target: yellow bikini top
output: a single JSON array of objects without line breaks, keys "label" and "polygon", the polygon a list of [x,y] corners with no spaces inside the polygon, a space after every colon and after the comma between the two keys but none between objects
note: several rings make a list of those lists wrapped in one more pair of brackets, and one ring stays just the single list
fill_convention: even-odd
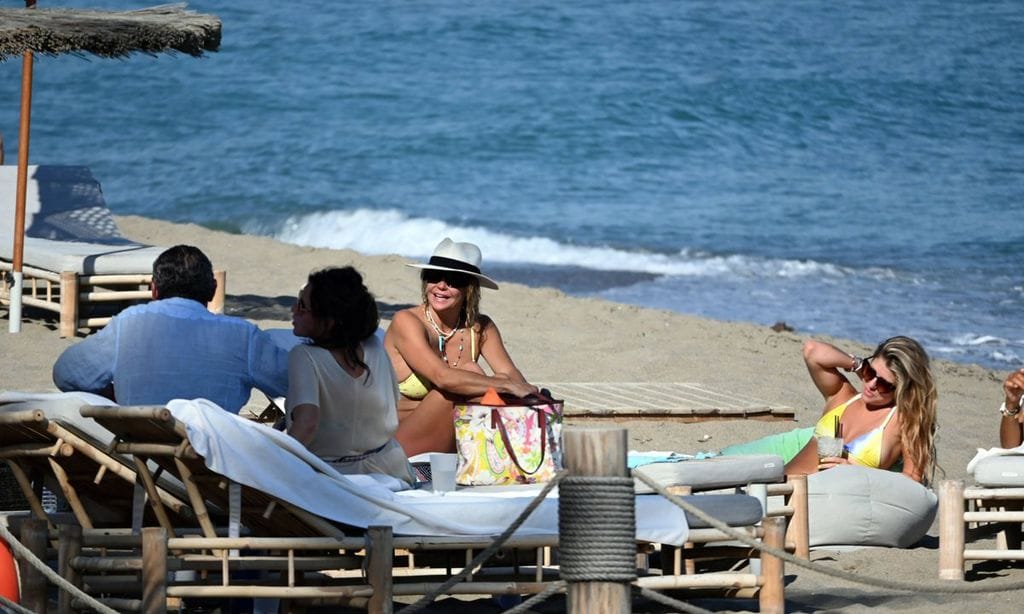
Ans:
[{"label": "yellow bikini top", "polygon": [[[426,378],[421,378],[417,373],[412,372],[409,376],[399,383],[398,387],[399,393],[410,399],[419,400],[425,397],[434,387],[432,383]],[[478,359],[479,355],[476,347],[476,329],[470,328],[471,345],[471,356],[474,362]]]},{"label": "yellow bikini top", "polygon": [[[861,465],[879,469],[882,456],[883,434],[885,428],[895,414],[897,408],[893,407],[881,425],[848,442],[844,445],[848,458]],[[835,425],[851,403],[859,399],[862,395],[858,394],[824,414],[817,423],[815,429],[815,435],[835,436]]]}]

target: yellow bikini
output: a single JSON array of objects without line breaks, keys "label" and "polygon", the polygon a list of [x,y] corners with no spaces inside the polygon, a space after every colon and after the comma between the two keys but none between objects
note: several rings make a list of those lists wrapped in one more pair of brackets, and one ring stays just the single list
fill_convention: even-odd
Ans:
[{"label": "yellow bikini", "polygon": [[[884,429],[895,414],[897,408],[893,407],[881,425],[845,444],[848,457],[860,465],[876,468],[880,467],[882,455],[883,433]],[[860,393],[842,404],[825,413],[818,421],[815,428],[815,435],[830,436],[835,436],[835,425],[850,404],[860,398]]]},{"label": "yellow bikini", "polygon": [[[401,395],[411,399],[419,400],[425,397],[434,387],[432,383],[425,378],[421,378],[417,373],[413,372],[399,384],[398,388]],[[476,345],[476,330],[470,327],[471,349],[471,355],[474,362],[477,360],[478,356]]]}]

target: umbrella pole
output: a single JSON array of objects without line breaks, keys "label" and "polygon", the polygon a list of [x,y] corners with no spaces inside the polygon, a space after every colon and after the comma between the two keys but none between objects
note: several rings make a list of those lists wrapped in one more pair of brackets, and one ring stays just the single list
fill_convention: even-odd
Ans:
[{"label": "umbrella pole", "polygon": [[32,52],[26,51],[23,55],[23,69],[19,140],[16,204],[12,269],[13,280],[10,297],[9,314],[9,333],[21,332],[23,284],[23,265],[25,218],[31,105],[33,58]]}]

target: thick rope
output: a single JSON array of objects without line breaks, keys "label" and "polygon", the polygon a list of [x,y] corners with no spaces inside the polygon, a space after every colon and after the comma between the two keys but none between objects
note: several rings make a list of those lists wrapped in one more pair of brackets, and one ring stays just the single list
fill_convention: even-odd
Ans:
[{"label": "thick rope", "polygon": [[554,594],[566,590],[566,583],[560,580],[551,583],[545,590],[532,596],[516,606],[505,611],[504,614],[524,614],[531,611],[532,606],[542,602]]},{"label": "thick rope", "polygon": [[733,538],[762,552],[781,559],[788,563],[828,576],[854,583],[900,591],[917,592],[931,592],[945,594],[1002,592],[1024,589],[1024,581],[1018,580],[990,583],[986,586],[960,581],[945,580],[940,583],[916,583],[895,581],[887,579],[842,572],[823,567],[797,557],[781,549],[769,546],[748,535],[736,530],[697,507],[676,496],[671,494],[655,481],[641,473],[635,473],[635,477],[688,513],[692,514]]},{"label": "thick rope", "polygon": [[103,614],[117,614],[116,611],[106,606],[84,592],[63,578],[37,557],[14,537],[5,525],[0,522],[0,538],[4,539],[18,555],[22,559],[34,567],[61,589],[77,597],[94,610]]},{"label": "thick rope", "polygon": [[713,612],[669,597],[656,591],[647,588],[634,586],[634,592],[648,599],[677,609],[678,611],[690,614],[713,614]]},{"label": "thick rope", "polygon": [[547,483],[540,492],[519,515],[490,545],[474,558],[459,572],[412,604],[400,610],[398,614],[413,614],[430,604],[434,599],[473,574],[479,566],[497,552],[526,519],[544,500],[550,492],[565,476],[564,470],[557,473],[551,481]]},{"label": "thick rope", "polygon": [[34,614],[32,611],[11,601],[7,598],[1,595],[0,596],[0,608],[5,612],[14,612],[18,614]]},{"label": "thick rope", "polygon": [[559,549],[560,575],[562,579],[571,582],[631,582],[637,578],[635,557],[636,545],[634,480],[630,477],[568,475],[564,478],[559,488]]}]

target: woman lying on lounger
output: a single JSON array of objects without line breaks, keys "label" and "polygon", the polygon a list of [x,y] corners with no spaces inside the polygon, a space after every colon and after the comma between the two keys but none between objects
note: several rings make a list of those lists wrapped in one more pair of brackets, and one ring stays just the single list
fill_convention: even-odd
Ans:
[{"label": "woman lying on lounger", "polygon": [[289,382],[287,398],[288,432],[314,453],[344,474],[367,473],[388,474],[411,485],[415,480],[407,457],[394,437],[398,424],[396,411],[397,385],[389,360],[376,333],[379,323],[379,316],[375,300],[363,283],[362,276],[352,267],[324,269],[310,274],[292,309],[293,330],[296,336],[311,338],[312,343],[295,346],[289,354]]},{"label": "woman lying on lounger", "polygon": [[[455,452],[453,409],[457,402],[483,395],[489,389],[519,397],[534,395],[539,390],[526,381],[509,356],[497,327],[491,319],[479,312],[480,286],[497,289],[497,284],[480,272],[481,253],[477,246],[469,243],[457,243],[446,237],[436,248],[428,263],[407,265],[421,269],[423,304],[397,312],[385,336],[384,344],[398,377],[401,396],[398,403],[399,425],[396,437],[409,457],[425,452]],[[487,375],[477,362],[482,355],[494,374]]]},{"label": "woman lying on lounger", "polygon": [[[841,437],[844,441],[844,455],[818,460],[817,442],[812,438],[786,466],[787,474],[807,474],[844,464],[855,464],[887,469],[902,460],[902,473],[919,482],[927,482],[935,468],[934,442],[937,394],[929,368],[929,358],[921,346],[912,338],[897,336],[882,342],[868,358],[857,357],[826,343],[811,340],[805,343],[803,350],[804,359],[812,379],[826,401],[825,409],[815,428],[815,435]],[[863,383],[859,393],[841,371],[857,374]]]}]

